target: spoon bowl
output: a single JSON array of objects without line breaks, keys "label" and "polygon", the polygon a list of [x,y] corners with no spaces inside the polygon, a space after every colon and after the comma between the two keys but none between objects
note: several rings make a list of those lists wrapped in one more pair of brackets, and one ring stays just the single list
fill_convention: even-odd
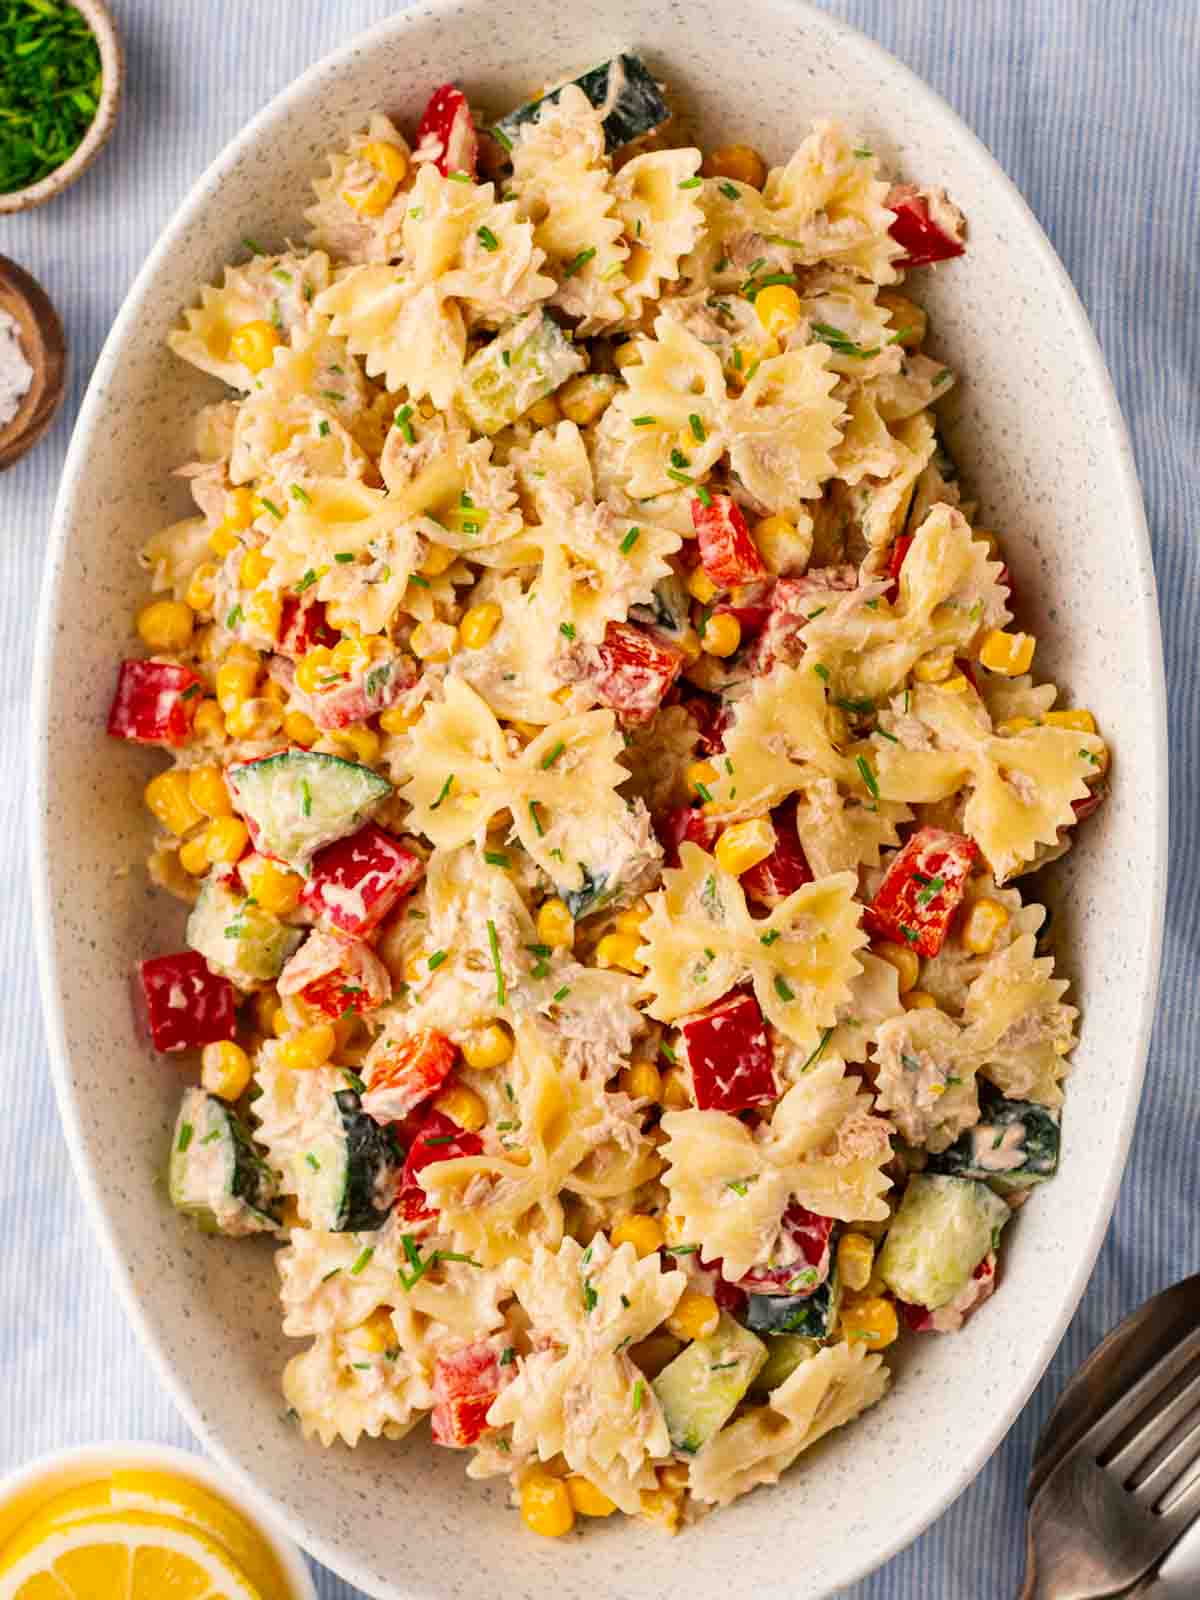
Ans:
[{"label": "spoon bowl", "polygon": [[63,326],[52,302],[37,281],[9,258],[0,255],[0,309],[12,317],[17,324],[22,351],[33,371],[33,379],[14,416],[0,431],[0,472],[13,465],[35,445],[49,427],[62,402],[66,387],[67,353]]}]

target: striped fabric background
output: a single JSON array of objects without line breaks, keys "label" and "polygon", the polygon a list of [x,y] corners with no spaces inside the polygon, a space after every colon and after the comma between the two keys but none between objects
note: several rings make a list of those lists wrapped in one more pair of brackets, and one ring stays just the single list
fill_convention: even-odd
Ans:
[{"label": "striped fabric background", "polygon": [[[827,9],[873,35],[942,93],[984,139],[1030,201],[1071,273],[1098,332],[1130,423],[1148,506],[1164,619],[1173,756],[1172,822],[1174,857],[1161,1009],[1145,1104],[1117,1215],[1088,1294],[1046,1379],[981,1477],[929,1534],[852,1594],[853,1600],[988,1600],[1015,1592],[1020,1571],[1023,1484],[1033,1441],[1063,1380],[1100,1336],[1145,1295],[1200,1267],[1195,1171],[1200,1102],[1193,1085],[1200,1048],[1195,965],[1200,927],[1200,720],[1195,663],[1200,626],[1200,325],[1194,290],[1200,223],[1194,144],[1196,83],[1200,80],[1200,6],[1184,0],[827,0]],[[41,213],[0,220],[0,249],[37,273],[63,312],[74,356],[71,398],[41,448],[0,480],[0,753],[10,777],[0,788],[0,837],[8,839],[9,867],[0,881],[0,1039],[7,1039],[0,1144],[0,1471],[56,1446],[120,1435],[190,1444],[189,1434],[144,1364],[104,1275],[68,1166],[48,1078],[29,935],[22,783],[31,626],[46,527],[71,423],[94,357],[131,277],[185,188],[245,120],[314,59],[396,8],[391,0],[114,0],[131,67],[126,103],[111,150],[70,194]],[[354,1590],[323,1573],[322,1600],[351,1600]],[[803,1595],[802,1552],[790,1555],[795,1594]]]}]

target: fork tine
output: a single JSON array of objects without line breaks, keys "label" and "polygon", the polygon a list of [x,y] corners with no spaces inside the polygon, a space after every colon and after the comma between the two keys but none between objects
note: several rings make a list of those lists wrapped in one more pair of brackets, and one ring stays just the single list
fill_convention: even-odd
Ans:
[{"label": "fork tine", "polygon": [[1200,1360],[1189,1374],[1186,1368],[1174,1376],[1162,1392],[1186,1373],[1187,1380],[1162,1408],[1154,1413],[1112,1457],[1102,1457],[1102,1465],[1126,1483],[1132,1475],[1170,1435],[1177,1426],[1200,1402]]},{"label": "fork tine", "polygon": [[[1200,1455],[1200,1411],[1197,1411],[1187,1429],[1163,1458],[1133,1490],[1134,1497],[1146,1506],[1156,1507]],[[1200,1404],[1200,1388],[1192,1393],[1193,1405]]]},{"label": "fork tine", "polygon": [[1200,1513],[1200,1473],[1197,1473],[1178,1497],[1157,1519],[1171,1534],[1172,1540],[1179,1537],[1195,1520]]},{"label": "fork tine", "polygon": [[1197,1328],[1156,1362],[1080,1439],[1075,1449],[1085,1450],[1098,1457],[1132,1424],[1142,1415],[1158,1392],[1200,1353],[1200,1328]]}]

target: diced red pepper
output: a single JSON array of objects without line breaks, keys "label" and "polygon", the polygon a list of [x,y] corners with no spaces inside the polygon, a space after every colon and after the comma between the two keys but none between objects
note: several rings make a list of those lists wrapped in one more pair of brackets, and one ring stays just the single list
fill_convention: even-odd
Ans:
[{"label": "diced red pepper", "polygon": [[417,131],[415,153],[434,158],[436,166],[444,177],[459,171],[473,178],[476,172],[478,142],[466,97],[453,83],[447,83],[435,90],[427,104]]},{"label": "diced red pepper", "polygon": [[701,1013],[681,1021],[678,1025],[698,1109],[736,1112],[775,1101],[780,1096],[774,1070],[774,1053],[758,1003],[750,993],[733,993]]},{"label": "diced red pepper", "polygon": [[924,958],[936,957],[944,943],[952,918],[964,896],[966,881],[979,854],[977,843],[967,836],[927,826],[913,834],[891,862],[871,904],[864,910],[863,923],[869,934],[911,947]]},{"label": "diced red pepper", "polygon": [[364,1069],[369,1089],[363,1105],[376,1120],[390,1123],[403,1119],[438,1092],[453,1069],[458,1053],[457,1047],[442,1033],[429,1028],[404,1039],[393,1039],[385,1035],[373,1046]]},{"label": "diced red pepper", "polygon": [[685,664],[683,654],[671,644],[640,627],[624,622],[608,623],[603,643],[586,651],[584,674],[604,705],[612,709],[626,722],[639,723],[652,719]]},{"label": "diced red pepper", "polygon": [[790,665],[797,664],[804,652],[801,630],[829,603],[831,593],[850,592],[858,586],[858,572],[854,566],[848,564],[812,570],[801,577],[778,579],[772,587],[769,614],[748,658],[753,674],[766,674],[780,661]]},{"label": "diced red pepper", "polygon": [[788,1242],[782,1251],[790,1257],[786,1264],[752,1268],[739,1282],[739,1286],[749,1293],[760,1295],[806,1296],[814,1292],[828,1279],[831,1263],[834,1220],[817,1214],[794,1202],[787,1208],[782,1220],[782,1231]]},{"label": "diced red pepper", "polygon": [[889,603],[894,603],[898,596],[900,571],[914,541],[914,535],[902,534],[895,539],[890,552],[887,568],[887,572],[891,581],[885,593]]},{"label": "diced red pepper", "polygon": [[769,572],[753,540],[740,507],[727,495],[715,494],[708,497],[711,503],[706,506],[698,497],[691,501],[692,521],[698,537],[701,565],[713,582],[726,589],[768,577]]},{"label": "diced red pepper", "polygon": [[511,1359],[501,1366],[501,1355],[491,1341],[484,1340],[451,1353],[437,1356],[432,1385],[434,1403],[431,1415],[432,1438],[435,1443],[452,1448],[463,1448],[476,1444],[487,1430],[486,1414],[500,1392],[515,1374],[515,1364]]},{"label": "diced red pepper", "polygon": [[721,823],[706,815],[701,807],[682,806],[665,813],[656,823],[656,831],[664,849],[665,863],[668,867],[679,867],[679,847],[684,842],[691,842],[710,852],[721,830]]},{"label": "diced red pepper", "polygon": [[704,1260],[697,1257],[697,1264],[702,1272],[714,1274],[708,1290],[720,1309],[724,1310],[735,1316],[740,1316],[744,1309],[748,1298],[746,1291],[723,1276],[724,1261],[719,1257],[711,1261]]},{"label": "diced red pepper", "polygon": [[425,862],[375,823],[369,823],[353,835],[328,845],[313,857],[311,874],[302,893],[303,902],[316,914],[318,920],[350,936],[367,937],[391,911],[401,897],[409,893],[425,872]]},{"label": "diced red pepper", "polygon": [[314,648],[321,647],[331,648],[338,643],[341,634],[327,622],[325,604],[318,600],[287,595],[283,598],[277,652],[297,661]]},{"label": "diced red pepper", "polygon": [[281,996],[294,995],[329,1018],[336,1019],[351,1011],[362,1013],[375,1009],[391,998],[391,983],[387,970],[365,942],[335,934],[315,930],[285,966],[278,980],[278,990]]},{"label": "diced red pepper", "polygon": [[134,1003],[141,1022],[156,1050],[171,1053],[232,1039],[235,1035],[237,995],[232,982],[211,972],[201,955],[191,950],[138,963]]},{"label": "diced red pepper", "polygon": [[945,231],[931,218],[927,198],[912,186],[896,186],[889,195],[886,204],[895,214],[895,220],[888,231],[907,253],[893,264],[900,268],[907,269],[954,258],[964,253],[964,246],[961,240]]},{"label": "diced red pepper", "polygon": [[796,827],[796,804],[792,802],[776,809],[771,815],[776,837],[776,844],[771,854],[741,875],[741,887],[751,899],[770,908],[777,907],[789,894],[815,880],[799,839]]},{"label": "diced red pepper", "polygon": [[121,663],[116,690],[107,721],[107,731],[112,736],[136,743],[180,746],[188,741],[195,712],[203,693],[203,686],[198,676],[187,667],[153,660],[126,660]]},{"label": "diced red pepper", "polygon": [[771,598],[775,580],[739,585],[736,597],[718,601],[713,604],[712,615],[729,614],[738,621],[744,640],[758,633],[766,623],[771,611]]},{"label": "diced red pepper", "polygon": [[347,679],[319,689],[307,698],[313,722],[324,731],[334,731],[365,720],[397,703],[417,681],[419,673],[415,660],[407,655],[396,655],[384,661],[376,662]]},{"label": "diced red pepper", "polygon": [[425,1220],[437,1215],[435,1208],[431,1207],[418,1175],[427,1166],[444,1160],[480,1155],[483,1151],[482,1140],[478,1135],[461,1129],[447,1117],[431,1110],[420,1130],[411,1143],[402,1173],[397,1200],[397,1205],[404,1220],[414,1222]]}]

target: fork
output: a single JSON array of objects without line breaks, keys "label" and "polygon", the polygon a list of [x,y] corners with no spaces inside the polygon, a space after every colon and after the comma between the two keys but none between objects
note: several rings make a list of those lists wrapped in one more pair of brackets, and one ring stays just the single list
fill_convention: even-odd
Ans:
[{"label": "fork", "polygon": [[1018,1600],[1098,1600],[1120,1594],[1145,1575],[1175,1543],[1200,1512],[1200,1473],[1188,1475],[1200,1457],[1200,1331],[1198,1327],[1160,1358],[1077,1441],[1053,1468],[1033,1502],[1028,1526],[1026,1579]]}]

